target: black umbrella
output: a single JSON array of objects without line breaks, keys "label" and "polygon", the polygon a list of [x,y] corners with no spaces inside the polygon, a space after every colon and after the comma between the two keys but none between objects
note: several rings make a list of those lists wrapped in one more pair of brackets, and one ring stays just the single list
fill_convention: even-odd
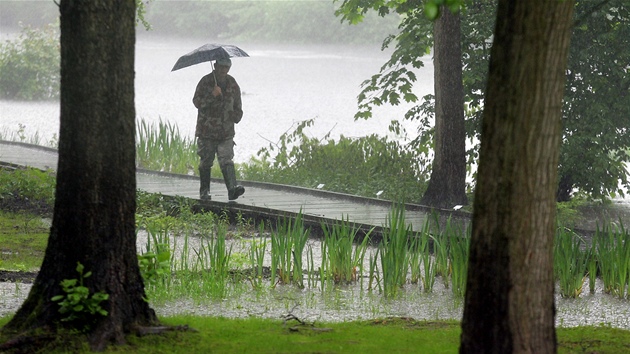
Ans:
[{"label": "black umbrella", "polygon": [[211,44],[207,44],[198,48],[191,52],[180,57],[174,66],[171,71],[173,71],[193,65],[209,61],[214,61],[220,59],[226,59],[232,57],[249,57],[249,55],[244,51],[236,46],[232,45]]}]

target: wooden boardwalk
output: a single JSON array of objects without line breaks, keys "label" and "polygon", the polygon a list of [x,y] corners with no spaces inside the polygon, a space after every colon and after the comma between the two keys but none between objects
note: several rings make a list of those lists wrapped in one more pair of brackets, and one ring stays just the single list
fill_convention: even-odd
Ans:
[{"label": "wooden boardwalk", "polygon": [[[168,197],[183,197],[195,200],[197,208],[219,213],[226,212],[233,217],[239,214],[243,217],[257,220],[273,220],[282,217],[295,217],[302,212],[305,223],[312,228],[318,229],[321,223],[330,225],[343,219],[348,221],[365,232],[370,229],[374,228],[377,239],[385,226],[392,210],[392,202],[384,200],[283,185],[246,181],[239,181],[246,189],[246,193],[235,202],[228,202],[226,189],[222,179],[213,178],[211,185],[212,202],[201,202],[198,198],[199,178],[194,176],[165,173],[137,169],[137,188],[152,193],[160,193]],[[4,141],[0,141],[0,161],[22,166],[28,166],[40,169],[56,169],[58,156],[56,150],[35,145]],[[436,210],[413,204],[406,204],[405,219],[415,232],[423,228],[428,218],[434,220],[436,215],[443,226],[448,218],[464,227],[469,223],[469,213],[445,210]]]}]

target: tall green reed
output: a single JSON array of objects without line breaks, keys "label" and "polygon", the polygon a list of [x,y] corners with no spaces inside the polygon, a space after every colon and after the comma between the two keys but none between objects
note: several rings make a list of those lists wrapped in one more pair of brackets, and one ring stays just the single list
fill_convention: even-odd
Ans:
[{"label": "tall green reed", "polygon": [[562,297],[577,298],[582,292],[587,270],[589,263],[589,252],[584,249],[584,240],[576,234],[563,227],[559,227],[556,233],[554,247],[554,269],[555,277],[559,282],[560,294]]},{"label": "tall green reed", "polygon": [[198,157],[196,153],[196,144],[194,139],[185,137],[181,135],[177,126],[167,122],[160,120],[158,124],[148,123],[143,119],[137,124],[136,151],[137,166],[144,168],[153,170],[185,174],[196,173],[198,165]]},{"label": "tall green reed", "polygon": [[352,227],[349,219],[343,219],[339,222],[335,223],[331,228],[322,223],[322,228],[324,235],[322,243],[322,254],[325,254],[326,263],[324,266],[327,271],[326,275],[330,275],[335,283],[349,283],[357,280],[358,272],[360,273],[372,229],[365,235],[362,241],[355,246],[358,241],[358,232],[361,230],[357,227]]},{"label": "tall green reed", "polygon": [[449,240],[449,260],[450,264],[452,289],[454,295],[458,297],[463,297],[465,294],[467,278],[470,240],[470,228],[465,232],[460,228],[450,223],[448,219],[446,229],[446,233]]},{"label": "tall green reed", "polygon": [[223,223],[217,223],[215,231],[215,236],[205,237],[201,239],[199,249],[194,249],[197,259],[195,269],[201,270],[201,285],[211,297],[218,298],[225,296],[229,279],[229,267],[232,250],[232,245],[228,248],[226,243],[227,231],[227,226]]},{"label": "tall green reed", "polygon": [[272,245],[271,250],[271,273],[272,281],[275,281],[277,273],[280,282],[286,284],[293,283],[301,287],[304,287],[303,278],[302,258],[304,249],[309,238],[310,230],[305,228],[303,220],[303,213],[300,211],[295,219],[288,218],[279,222],[275,231],[271,233],[271,241]]},{"label": "tall green reed", "polygon": [[602,229],[597,228],[595,238],[598,260],[604,286],[604,292],[614,294],[621,298],[626,297],[626,289],[630,282],[630,233],[624,227],[621,220],[618,225],[613,223],[609,223]]},{"label": "tall green reed", "polygon": [[383,231],[383,238],[379,248],[378,256],[380,257],[383,282],[383,292],[386,297],[392,297],[397,295],[406,282],[409,268],[408,249],[408,244],[409,236],[412,235],[412,225],[407,225],[406,223],[404,206],[395,205],[392,210],[388,219],[387,224]]},{"label": "tall green reed", "polygon": [[597,274],[598,276],[598,263],[597,246],[597,242],[592,241],[588,252],[588,260],[587,264],[589,283],[589,289],[590,293],[595,293]]},{"label": "tall green reed", "polygon": [[260,223],[259,229],[258,238],[252,238],[250,245],[249,253],[249,257],[251,265],[255,273],[251,276],[250,281],[255,289],[261,289],[263,282],[263,277],[264,261],[268,243],[267,239],[264,235],[264,223]]}]

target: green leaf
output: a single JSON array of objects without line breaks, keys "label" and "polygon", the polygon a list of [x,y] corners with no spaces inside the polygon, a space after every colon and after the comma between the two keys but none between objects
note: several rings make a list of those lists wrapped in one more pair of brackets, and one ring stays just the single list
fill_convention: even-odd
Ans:
[{"label": "green leaf", "polygon": [[432,1],[430,1],[425,4],[424,11],[425,11],[425,15],[428,19],[433,20],[437,19],[437,18],[439,14],[439,5]]}]

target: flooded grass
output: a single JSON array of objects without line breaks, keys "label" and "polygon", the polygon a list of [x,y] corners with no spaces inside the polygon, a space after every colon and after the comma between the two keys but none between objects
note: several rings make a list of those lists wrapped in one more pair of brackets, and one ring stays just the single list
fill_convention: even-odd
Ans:
[{"label": "flooded grass", "polygon": [[[449,223],[442,230],[431,230],[428,224],[421,232],[413,234],[405,225],[404,213],[394,208],[388,224],[390,231],[378,246],[369,246],[365,241],[345,243],[356,237],[356,233],[341,221],[336,227],[325,230],[323,239],[305,239],[306,230],[299,220],[283,220],[271,232],[262,227],[248,236],[238,231],[225,232],[221,227],[215,227],[231,251],[220,253],[216,258],[227,257],[222,264],[229,264],[233,267],[219,278],[199,275],[200,267],[205,273],[216,274],[209,270],[214,266],[206,262],[194,261],[193,271],[173,269],[163,282],[146,287],[149,298],[159,312],[200,314],[233,317],[261,316],[273,318],[291,309],[303,316],[323,321],[340,321],[405,315],[427,320],[460,319],[467,271],[469,232],[452,227]],[[591,249],[573,233],[559,228],[554,250],[556,262],[558,325],[598,324],[630,328],[628,299],[611,294],[601,277],[595,277],[592,285],[588,267],[592,267]],[[203,248],[205,235],[192,234],[182,237],[189,250],[179,250],[176,254],[198,254],[197,248]],[[438,262],[443,262],[441,273],[437,274]],[[296,262],[296,255],[301,255],[302,261]],[[593,290],[588,292],[581,291],[592,286]]]}]

